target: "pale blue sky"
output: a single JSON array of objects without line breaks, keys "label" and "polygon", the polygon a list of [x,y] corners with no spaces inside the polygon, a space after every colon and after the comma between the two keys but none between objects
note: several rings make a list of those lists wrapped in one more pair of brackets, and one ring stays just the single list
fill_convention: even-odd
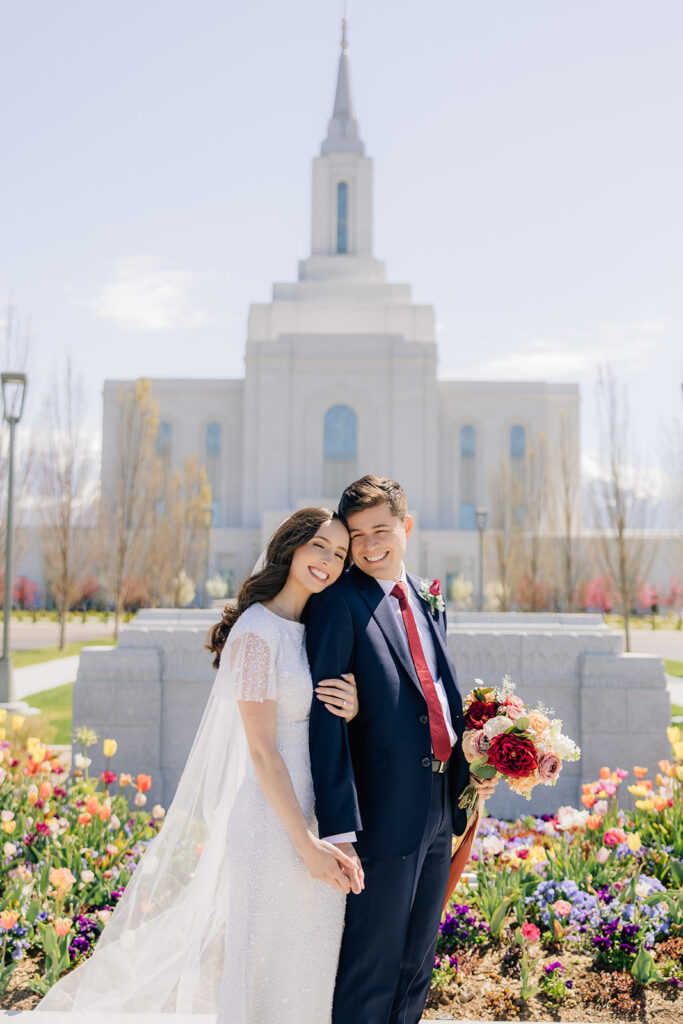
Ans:
[{"label": "pale blue sky", "polygon": [[[375,162],[375,252],[387,261],[389,280],[412,282],[416,301],[436,304],[442,378],[576,379],[582,384],[584,445],[589,459],[594,446],[593,387],[595,361],[611,358],[627,382],[648,462],[658,462],[656,435],[664,420],[680,415],[683,371],[682,234],[683,135],[681,128],[683,5],[679,0],[427,0],[351,0],[349,12],[353,86],[362,135]],[[58,360],[71,351],[88,393],[89,423],[99,428],[101,384],[107,376],[241,376],[248,304],[268,299],[273,280],[294,280],[297,260],[309,253],[310,162],[324,136],[333,100],[342,0],[222,2],[218,0],[45,0],[2,3],[3,58],[0,73],[3,143],[0,165],[0,296],[12,289],[21,312],[32,318],[31,407],[34,420]]]}]

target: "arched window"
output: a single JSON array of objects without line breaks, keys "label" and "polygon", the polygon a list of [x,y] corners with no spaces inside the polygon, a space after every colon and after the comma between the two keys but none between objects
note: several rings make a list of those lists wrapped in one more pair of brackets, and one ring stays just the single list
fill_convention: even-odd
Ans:
[{"label": "arched window", "polygon": [[343,489],[356,477],[357,459],[357,441],[358,423],[356,413],[349,406],[336,405],[327,410],[324,420],[324,497],[337,499]]},{"label": "arched window", "polygon": [[476,506],[476,434],[474,426],[467,424],[461,427],[460,434],[460,506],[459,527],[463,530],[476,530],[475,510]]},{"label": "arched window", "polygon": [[220,500],[221,484],[222,425],[218,422],[209,422],[206,429],[206,459],[207,479],[212,491],[212,523],[214,527],[222,525],[221,520],[221,504]]},{"label": "arched window", "polygon": [[517,459],[524,459],[526,446],[525,439],[525,430],[523,426],[516,425],[511,428],[510,435],[510,456],[512,460]]},{"label": "arched window", "polygon": [[517,519],[519,526],[523,523],[526,514],[525,499],[526,473],[526,436],[524,427],[515,424],[510,431],[510,454],[512,481],[514,489],[513,502]]},{"label": "arched window", "polygon": [[348,184],[344,181],[340,181],[337,185],[337,253],[348,253]]}]

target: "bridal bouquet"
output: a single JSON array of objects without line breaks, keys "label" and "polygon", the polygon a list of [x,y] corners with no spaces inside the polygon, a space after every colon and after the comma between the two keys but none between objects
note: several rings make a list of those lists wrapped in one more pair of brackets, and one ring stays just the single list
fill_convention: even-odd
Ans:
[{"label": "bridal bouquet", "polygon": [[[490,779],[499,775],[506,779],[512,791],[529,799],[531,791],[537,784],[554,785],[565,761],[579,760],[580,750],[572,740],[561,732],[562,720],[549,718],[552,713],[542,706],[532,711],[515,693],[515,686],[506,675],[500,688],[486,686],[477,678],[475,687],[463,701],[466,729],[462,738],[464,756],[470,764],[472,773],[482,779]],[[469,785],[460,798],[459,807],[472,811],[478,800],[476,790]]]}]

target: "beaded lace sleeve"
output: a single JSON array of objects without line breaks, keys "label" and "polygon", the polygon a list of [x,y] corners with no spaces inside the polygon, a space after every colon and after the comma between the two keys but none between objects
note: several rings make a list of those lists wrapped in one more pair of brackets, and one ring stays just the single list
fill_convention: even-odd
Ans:
[{"label": "beaded lace sleeve", "polygon": [[270,631],[256,632],[250,629],[242,631],[231,643],[228,654],[228,671],[235,700],[262,702],[266,700],[277,700],[277,691],[275,666],[277,642],[275,636],[268,635]]}]

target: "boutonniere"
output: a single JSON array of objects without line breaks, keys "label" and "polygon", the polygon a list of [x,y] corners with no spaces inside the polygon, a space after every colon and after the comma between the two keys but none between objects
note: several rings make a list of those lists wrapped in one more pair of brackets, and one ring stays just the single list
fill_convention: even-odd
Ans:
[{"label": "boutonniere", "polygon": [[440,579],[436,578],[434,580],[422,579],[419,592],[420,596],[430,607],[434,616],[439,612],[445,610],[445,603],[441,591]]}]

